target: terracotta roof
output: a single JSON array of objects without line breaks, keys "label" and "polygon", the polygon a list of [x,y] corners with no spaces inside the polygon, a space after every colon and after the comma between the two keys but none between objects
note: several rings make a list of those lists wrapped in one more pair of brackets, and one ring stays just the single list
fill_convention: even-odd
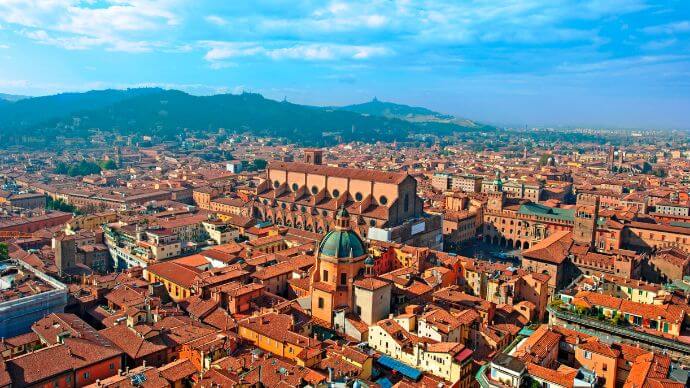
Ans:
[{"label": "terracotta roof", "polygon": [[101,334],[113,342],[131,358],[135,360],[158,352],[165,351],[167,347],[160,338],[155,337],[150,340],[144,338],[138,334],[135,330],[123,325],[118,325],[101,330]]},{"label": "terracotta roof", "polygon": [[539,363],[551,352],[555,349],[557,349],[561,338],[561,335],[553,331],[551,331],[547,325],[541,325],[531,336],[527,338],[515,352],[514,356],[526,363],[533,362]]},{"label": "terracotta roof", "polygon": [[63,344],[48,347],[7,361],[7,370],[12,379],[13,385],[20,386],[28,386],[49,378],[77,369],[83,368],[116,357],[121,357],[122,352],[116,346],[103,346],[83,339],[73,338],[66,338]]},{"label": "terracotta roof", "polygon": [[523,250],[522,254],[525,258],[557,264],[561,264],[567,257],[573,243],[571,231],[558,231],[526,250]]},{"label": "terracotta roof", "polygon": [[378,170],[374,170],[351,168],[334,167],[323,165],[317,165],[295,162],[287,162],[273,161],[268,164],[268,169],[273,170],[281,170],[293,172],[305,173],[325,176],[346,178],[385,183],[399,184],[410,175],[404,173],[386,172]]},{"label": "terracotta roof", "polygon": [[574,370],[565,373],[563,372],[551,369],[532,363],[527,363],[526,365],[527,371],[529,374],[538,378],[546,381],[551,382],[564,387],[569,388],[573,387],[574,379],[578,371]]},{"label": "terracotta roof", "polygon": [[602,355],[611,358],[618,358],[620,354],[620,351],[609,346],[597,340],[593,340],[577,345],[580,349],[588,351]]},{"label": "terracotta roof", "polygon": [[373,277],[368,277],[363,279],[359,279],[354,282],[354,286],[360,288],[368,290],[374,290],[382,288],[390,284],[389,282]]},{"label": "terracotta roof", "polygon": [[163,278],[177,285],[187,288],[191,288],[197,279],[197,275],[203,272],[195,267],[180,264],[173,262],[163,262],[151,265],[146,268],[147,271]]}]

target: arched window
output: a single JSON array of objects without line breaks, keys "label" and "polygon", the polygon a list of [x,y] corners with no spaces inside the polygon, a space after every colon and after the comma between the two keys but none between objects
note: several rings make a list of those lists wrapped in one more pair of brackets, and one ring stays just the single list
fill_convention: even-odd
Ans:
[{"label": "arched window", "polygon": [[406,193],[404,197],[404,202],[403,206],[404,212],[408,212],[409,210],[409,193]]},{"label": "arched window", "polygon": [[297,191],[299,187],[300,186],[296,183],[293,183],[292,185],[292,189],[293,191]]},{"label": "arched window", "polygon": [[387,197],[382,195],[379,199],[379,203],[382,205],[386,205],[388,202],[388,201]]},{"label": "arched window", "polygon": [[277,180],[276,179],[273,183],[274,188],[278,188],[280,186],[280,182]]},{"label": "arched window", "polygon": [[362,201],[363,197],[362,193],[358,192],[355,195],[355,200],[358,201]]}]

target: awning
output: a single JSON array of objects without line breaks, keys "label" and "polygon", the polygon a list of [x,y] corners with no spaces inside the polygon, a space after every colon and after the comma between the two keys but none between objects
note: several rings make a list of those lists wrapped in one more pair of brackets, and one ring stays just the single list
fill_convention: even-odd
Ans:
[{"label": "awning", "polygon": [[388,356],[382,356],[378,358],[377,362],[381,365],[385,367],[398,372],[407,377],[416,381],[422,376],[422,372]]}]

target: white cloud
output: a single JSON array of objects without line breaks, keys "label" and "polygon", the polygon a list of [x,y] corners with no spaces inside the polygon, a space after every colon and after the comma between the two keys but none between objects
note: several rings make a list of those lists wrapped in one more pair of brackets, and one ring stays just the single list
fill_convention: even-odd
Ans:
[{"label": "white cloud", "polygon": [[53,45],[72,50],[80,50],[101,47],[114,51],[139,52],[148,51],[155,47],[163,46],[159,41],[149,39],[150,33],[177,26],[181,19],[171,10],[178,0],[107,0],[102,3],[93,3],[76,0],[2,0],[0,4],[0,20],[11,25],[19,26],[18,31],[24,36],[43,44]]},{"label": "white cloud", "polygon": [[210,23],[219,26],[224,26],[228,24],[227,20],[219,16],[215,15],[210,15],[205,17],[205,20]]},{"label": "white cloud", "polygon": [[556,69],[560,72],[573,73],[598,73],[613,74],[610,72],[623,70],[628,71],[637,71],[647,67],[672,63],[686,63],[690,60],[690,56],[684,55],[646,55],[642,56],[637,56],[614,59],[604,60],[596,62],[571,64],[562,64]]},{"label": "white cloud", "polygon": [[690,32],[690,21],[681,21],[660,25],[647,27],[643,29],[644,32],[650,34],[668,34],[685,33]]},{"label": "white cloud", "polygon": [[225,42],[211,41],[202,43],[209,48],[204,58],[213,64],[218,64],[227,59],[241,57],[254,57],[261,56],[276,60],[332,61],[345,59],[360,60],[368,59],[373,57],[389,55],[393,52],[385,47],[375,46],[341,45],[324,43],[296,44],[280,47],[267,47],[257,43],[249,42]]}]

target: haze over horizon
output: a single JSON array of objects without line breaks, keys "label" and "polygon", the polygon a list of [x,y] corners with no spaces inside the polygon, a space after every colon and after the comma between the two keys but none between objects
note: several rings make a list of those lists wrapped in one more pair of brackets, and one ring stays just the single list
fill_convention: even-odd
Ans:
[{"label": "haze over horizon", "polygon": [[296,2],[258,1],[247,4],[219,4],[208,2],[118,0],[80,1],[70,0],[32,1],[0,0],[0,93],[39,95],[94,89],[157,86],[201,94],[249,91],[260,93],[269,98],[311,105],[343,105],[368,101],[377,96],[380,100],[419,106],[487,123],[542,125],[677,128],[690,129],[690,6],[687,2],[631,0],[549,1],[466,2],[440,1]]}]

